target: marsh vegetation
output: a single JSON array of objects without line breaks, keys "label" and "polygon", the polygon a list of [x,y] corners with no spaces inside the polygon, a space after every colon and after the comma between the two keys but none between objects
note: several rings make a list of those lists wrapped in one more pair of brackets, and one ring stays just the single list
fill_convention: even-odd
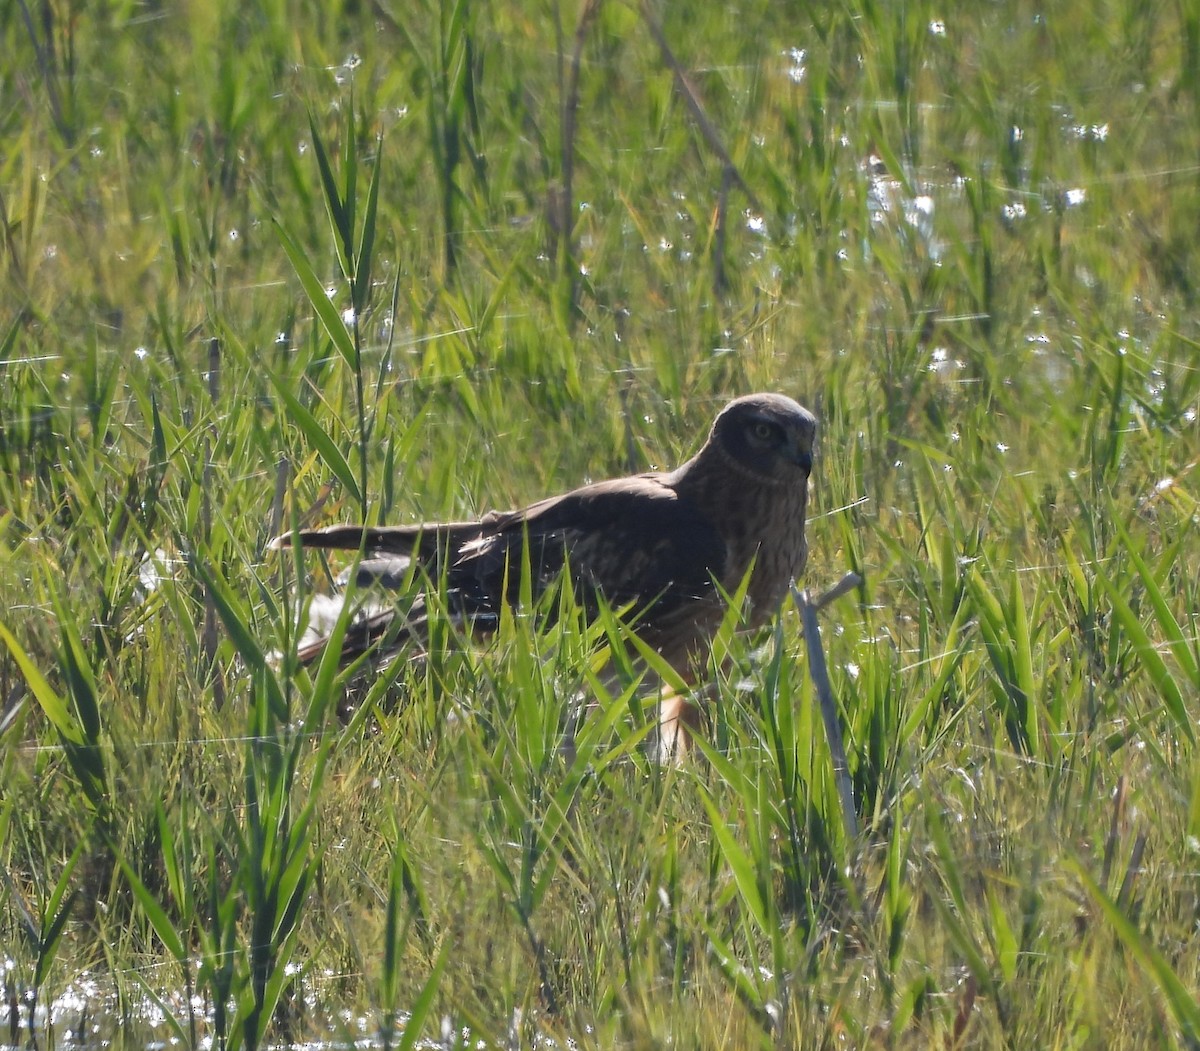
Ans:
[{"label": "marsh vegetation", "polygon": [[[21,0],[0,8],[0,922],[6,1042],[203,1040],[228,1049],[310,1040],[473,1046],[1147,1048],[1200,1046],[1200,644],[1200,471],[1200,15],[1190,0],[1012,3],[677,4],[500,2],[108,4]],[[723,633],[714,656],[705,756],[677,768],[649,762],[642,747],[655,702],[644,690],[605,691],[589,656],[617,627],[564,616],[544,632],[515,615],[486,646],[441,647],[358,688],[352,712],[332,662],[301,672],[287,660],[304,597],[340,568],[266,553],[267,539],[298,522],[454,518],[522,504],[593,478],[680,463],[730,395],[777,389],[814,408],[823,423],[810,507],[808,579],[818,590],[854,569],[865,581],[822,619],[862,831],[847,837],[793,607],[762,633]],[[559,745],[581,694],[599,702],[566,754]]]}]

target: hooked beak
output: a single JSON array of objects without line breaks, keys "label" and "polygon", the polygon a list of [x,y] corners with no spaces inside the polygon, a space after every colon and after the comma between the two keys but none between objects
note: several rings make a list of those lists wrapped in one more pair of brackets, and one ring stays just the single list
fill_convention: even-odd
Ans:
[{"label": "hooked beak", "polygon": [[812,452],[811,445],[807,447],[802,447],[796,436],[791,435],[786,447],[785,455],[788,460],[801,468],[806,474],[811,474],[812,466]]}]

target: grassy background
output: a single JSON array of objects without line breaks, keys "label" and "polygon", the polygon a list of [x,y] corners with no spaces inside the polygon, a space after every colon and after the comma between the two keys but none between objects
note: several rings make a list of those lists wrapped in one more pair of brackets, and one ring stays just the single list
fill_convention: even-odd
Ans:
[{"label": "grassy background", "polygon": [[[1197,463],[1200,458],[1200,15],[1189,1],[934,4],[857,0],[803,10],[774,0],[723,5],[360,3],[89,4],[34,0],[0,9],[0,571],[0,931],[10,1043],[64,990],[82,991],[88,1025],[133,1042],[161,1029],[226,1045],[384,1034],[515,1045],[537,1034],[583,1046],[1197,1047],[1200,1040],[1200,820]],[[584,726],[571,762],[556,747],[587,673],[588,634],[570,620],[542,636],[516,617],[493,644],[391,670],[348,726],[334,717],[340,682],[270,667],[262,652],[287,649],[301,596],[292,560],[264,556],[265,539],[298,518],[403,520],[505,508],[595,477],[681,461],[729,395],[768,388],[794,395],[822,416],[808,578],[817,589],[854,567],[867,582],[823,621],[864,834],[845,839],[794,610],[759,638],[736,638],[717,683],[707,760],[663,771],[639,755],[649,701],[630,690]]]}]

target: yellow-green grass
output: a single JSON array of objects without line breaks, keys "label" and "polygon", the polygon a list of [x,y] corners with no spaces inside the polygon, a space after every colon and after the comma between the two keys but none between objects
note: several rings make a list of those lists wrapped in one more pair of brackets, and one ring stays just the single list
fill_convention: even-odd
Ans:
[{"label": "yellow-green grass", "polygon": [[[143,1043],[152,1029],[227,1046],[366,1035],[512,1046],[539,1036],[582,1047],[1196,1047],[1200,1041],[1200,759],[1197,752],[1200,439],[1200,17],[1188,2],[834,5],[439,4],[7,5],[0,21],[0,546],[0,932],[10,1033],[87,974],[98,981],[86,1011],[108,1038]],[[634,688],[610,697],[591,675],[588,652],[620,628],[512,618],[489,646],[445,649],[356,688],[357,714],[341,720],[334,667],[294,673],[287,657],[304,592],[326,585],[325,566],[264,553],[266,539],[303,518],[403,521],[509,507],[592,478],[680,462],[730,395],[768,388],[794,395],[822,416],[807,579],[817,590],[854,568],[866,584],[822,615],[863,833],[847,841],[795,611],[715,658],[706,755],[675,770],[643,755],[652,698]],[[579,697],[602,702],[579,729]]]}]

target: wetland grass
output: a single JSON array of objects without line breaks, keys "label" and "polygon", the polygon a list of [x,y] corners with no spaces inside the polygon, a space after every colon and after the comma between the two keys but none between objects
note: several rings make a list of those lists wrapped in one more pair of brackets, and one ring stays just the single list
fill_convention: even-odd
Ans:
[{"label": "wetland grass", "polygon": [[[1137,1048],[1200,1047],[1200,762],[1194,737],[1200,705],[1200,428],[1200,35],[1189,3],[962,4],[721,5],[461,3],[136,6],[20,3],[0,12],[0,399],[0,1017],[8,1044],[164,1038],[231,1049],[304,1041],[503,1046]],[[304,672],[290,659],[305,599],[343,565],[311,572],[263,547],[290,524],[464,517],[604,476],[676,462],[730,394],[777,389],[821,415],[806,582],[816,594],[851,570],[864,582],[823,614],[822,630],[856,809],[847,823],[793,604],[761,634],[722,633],[714,654],[703,757],[676,769],[645,758],[654,698],[597,680],[588,654],[623,627],[565,613],[544,633],[514,615],[486,647],[437,646],[426,662],[393,662],[339,719],[347,678],[328,661]],[[579,696],[600,714],[576,725]]]}]

